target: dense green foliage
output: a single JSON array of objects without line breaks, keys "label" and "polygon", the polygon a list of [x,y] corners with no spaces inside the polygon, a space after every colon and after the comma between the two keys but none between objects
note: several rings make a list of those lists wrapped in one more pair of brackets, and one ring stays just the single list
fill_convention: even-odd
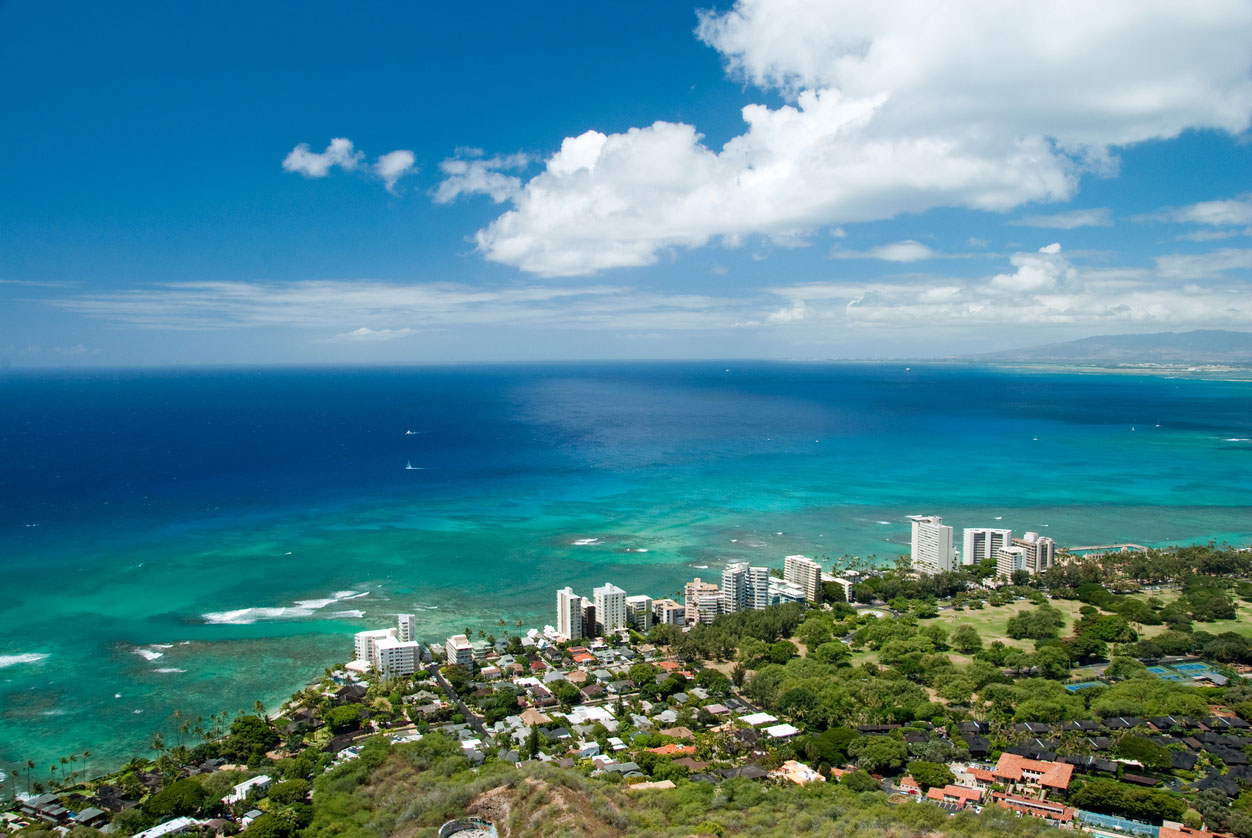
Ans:
[{"label": "dense green foliage", "polygon": [[151,819],[162,820],[177,816],[198,814],[210,799],[203,786],[192,779],[180,779],[168,785],[159,792],[153,795],[144,803],[143,810]]},{"label": "dense green foliage", "polygon": [[1081,808],[1159,823],[1163,819],[1180,820],[1188,807],[1179,798],[1166,792],[1147,788],[1136,788],[1109,780],[1092,780],[1070,794],[1069,801],[1071,805]]},{"label": "dense green foliage", "polygon": [[280,737],[276,729],[266,720],[256,716],[245,715],[238,717],[231,723],[229,735],[222,741],[220,750],[224,756],[237,762],[246,763],[255,756],[261,757],[280,743]]}]

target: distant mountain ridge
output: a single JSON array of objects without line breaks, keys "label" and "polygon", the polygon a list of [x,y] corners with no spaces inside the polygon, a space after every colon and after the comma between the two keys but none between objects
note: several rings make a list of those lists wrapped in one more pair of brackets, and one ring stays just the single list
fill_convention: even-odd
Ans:
[{"label": "distant mountain ridge", "polygon": [[1194,330],[1185,332],[1166,332],[1150,334],[1130,334],[1099,336],[1020,349],[978,354],[965,357],[981,361],[1020,362],[1097,362],[1127,364],[1142,363],[1221,363],[1252,364],[1252,333],[1222,330]]}]

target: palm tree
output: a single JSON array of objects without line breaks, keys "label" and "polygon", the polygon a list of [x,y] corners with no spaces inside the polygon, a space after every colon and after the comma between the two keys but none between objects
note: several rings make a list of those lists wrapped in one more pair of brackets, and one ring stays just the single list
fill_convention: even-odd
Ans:
[{"label": "palm tree", "polygon": [[265,715],[265,705],[259,699],[254,702],[254,709],[259,717],[264,719]]},{"label": "palm tree", "polygon": [[27,772],[27,785],[28,797],[31,793],[31,782],[33,769],[35,768],[36,764],[33,760],[27,759],[25,765]]},{"label": "palm tree", "polygon": [[55,765],[50,766],[50,786],[56,789],[56,771],[58,770],[58,766],[54,764]]},{"label": "palm tree", "polygon": [[158,752],[158,754],[163,754],[166,748],[162,734],[158,732],[154,737],[151,746],[152,749]]},{"label": "palm tree", "polygon": [[78,773],[75,763],[78,761],[78,754],[70,754],[69,759],[72,770],[72,779],[75,781]]},{"label": "palm tree", "polygon": [[85,779],[90,779],[89,762],[91,755],[89,750],[86,749],[81,753],[84,761],[84,771]]},{"label": "palm tree", "polygon": [[69,763],[69,759],[66,757],[61,757],[60,760],[61,769],[63,780],[69,776],[66,773],[67,769],[66,767]]}]

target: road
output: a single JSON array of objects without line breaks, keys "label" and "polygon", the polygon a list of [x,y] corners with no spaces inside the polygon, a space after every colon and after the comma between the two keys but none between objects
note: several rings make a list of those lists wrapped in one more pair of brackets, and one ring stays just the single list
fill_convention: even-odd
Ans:
[{"label": "road", "polygon": [[442,675],[437,664],[432,663],[426,669],[450,700],[458,709],[472,729],[482,737],[490,736],[480,717],[473,713],[460,698],[450,684]]}]

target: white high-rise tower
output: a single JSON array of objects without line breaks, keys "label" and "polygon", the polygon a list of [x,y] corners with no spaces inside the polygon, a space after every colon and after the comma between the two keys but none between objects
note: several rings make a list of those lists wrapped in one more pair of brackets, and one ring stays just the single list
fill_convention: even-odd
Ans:
[{"label": "white high-rise tower", "polygon": [[995,558],[998,550],[1010,545],[1012,537],[1012,531],[1008,529],[990,528],[965,528],[963,532],[963,549],[961,560],[962,565],[972,565],[986,559]]},{"label": "white high-rise tower", "polygon": [[914,571],[930,574],[952,571],[954,567],[953,528],[942,524],[942,518],[938,516],[908,516],[912,522],[912,545],[911,558]]},{"label": "white high-rise tower", "polygon": [[607,634],[627,626],[626,591],[610,583],[604,585],[594,589],[593,594],[597,620],[601,625],[603,632]]},{"label": "white high-rise tower", "polygon": [[578,639],[584,635],[582,597],[574,593],[569,586],[557,592],[557,633],[571,640]]}]

